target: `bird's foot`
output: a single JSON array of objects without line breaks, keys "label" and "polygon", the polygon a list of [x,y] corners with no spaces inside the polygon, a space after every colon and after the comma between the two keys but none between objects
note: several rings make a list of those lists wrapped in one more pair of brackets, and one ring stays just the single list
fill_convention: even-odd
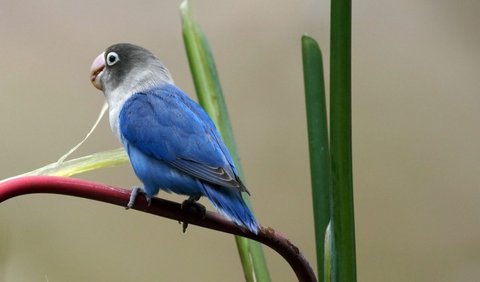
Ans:
[{"label": "bird's foot", "polygon": [[132,187],[132,188],[129,201],[125,209],[129,209],[133,207],[138,196],[138,194],[141,194],[145,196],[147,203],[148,206],[152,205],[151,204],[151,197],[149,197],[141,187],[135,186],[136,187]]},{"label": "bird's foot", "polygon": [[[206,215],[206,207],[201,204],[197,202],[200,198],[200,196],[192,196],[187,199],[188,200],[183,201],[181,205],[181,209],[193,209],[200,213],[202,217],[202,219],[205,219]],[[183,221],[182,226],[183,233],[185,233],[188,226],[188,222],[184,222]]]},{"label": "bird's foot", "polygon": [[206,217],[206,207],[201,204],[197,202],[200,198],[200,196],[192,196],[187,199],[188,200],[183,201],[181,205],[181,209],[194,209],[199,213],[201,214],[203,219]]}]

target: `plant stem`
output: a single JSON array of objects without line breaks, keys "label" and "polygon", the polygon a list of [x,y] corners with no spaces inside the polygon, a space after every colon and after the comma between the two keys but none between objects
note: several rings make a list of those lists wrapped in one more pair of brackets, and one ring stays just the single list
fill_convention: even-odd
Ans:
[{"label": "plant stem", "polygon": [[[271,228],[261,228],[259,233],[255,234],[238,226],[217,213],[208,211],[204,217],[197,212],[187,209],[182,209],[181,204],[158,198],[152,198],[151,203],[148,204],[145,197],[138,197],[132,209],[175,220],[219,231],[247,237],[269,246],[277,252],[287,261],[294,271],[299,281],[304,281],[311,282],[316,281],[315,275],[308,262],[298,248],[287,239]],[[0,203],[17,196],[38,193],[58,194],[84,198],[112,204],[125,207],[130,198],[130,190],[118,188],[80,179],[49,176],[28,176],[14,179],[0,183]]]}]

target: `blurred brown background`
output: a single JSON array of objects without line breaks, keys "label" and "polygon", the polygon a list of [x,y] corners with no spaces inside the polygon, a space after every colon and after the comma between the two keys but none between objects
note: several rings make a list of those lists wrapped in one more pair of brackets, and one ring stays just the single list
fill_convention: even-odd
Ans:
[{"label": "blurred brown background", "polygon": [[[355,202],[357,230],[358,281],[478,281],[480,277],[480,155],[479,151],[480,61],[480,1],[374,1],[353,1],[353,125]],[[195,96],[182,41],[178,1],[41,1],[0,1],[0,129],[0,179],[34,169],[55,160],[80,140],[92,125],[103,102],[103,96],[88,81],[88,69],[94,57],[115,42],[137,43],[155,52],[170,69],[178,85]],[[297,244],[315,266],[300,44],[301,34],[308,33],[319,41],[328,65],[329,1],[208,1],[193,2],[194,13],[209,39],[215,55],[257,217],[264,224],[278,229]],[[0,281],[243,281],[233,237],[191,226],[185,235],[176,222],[81,199],[47,195],[30,195],[0,204]],[[138,184],[129,166],[87,173],[78,177],[126,187]],[[97,131],[76,156],[118,147],[105,119]],[[266,248],[273,281],[295,281],[292,270],[277,254]],[[183,198],[160,194],[178,202]]]}]

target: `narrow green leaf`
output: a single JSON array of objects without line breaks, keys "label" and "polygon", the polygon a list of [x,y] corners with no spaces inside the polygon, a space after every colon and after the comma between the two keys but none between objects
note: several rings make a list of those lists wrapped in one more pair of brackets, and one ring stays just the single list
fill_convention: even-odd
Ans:
[{"label": "narrow green leaf", "polygon": [[[238,156],[234,137],[222,92],[215,65],[207,40],[196,23],[192,19],[189,1],[186,0],[181,3],[180,9],[182,18],[183,34],[186,50],[199,102],[210,116],[216,125],[221,135],[233,158],[241,178],[244,179]],[[235,237],[245,276],[247,281],[271,281],[261,245],[257,242],[241,237]],[[249,204],[248,198],[243,194],[245,201]]]},{"label": "narrow green leaf", "polygon": [[351,0],[331,0],[331,7],[330,78],[330,140],[332,163],[333,216],[336,256],[335,280],[352,282],[356,281],[355,235],[354,216],[352,164],[351,112]]},{"label": "narrow green leaf", "polygon": [[325,231],[331,219],[331,208],[330,161],[328,131],[328,126],[325,93],[322,56],[321,51],[316,41],[312,38],[307,36],[302,36],[302,50],[304,77],[307,119],[309,143],[310,162],[313,208],[314,221],[316,241],[317,267],[319,279],[321,279],[324,272],[324,245]]}]

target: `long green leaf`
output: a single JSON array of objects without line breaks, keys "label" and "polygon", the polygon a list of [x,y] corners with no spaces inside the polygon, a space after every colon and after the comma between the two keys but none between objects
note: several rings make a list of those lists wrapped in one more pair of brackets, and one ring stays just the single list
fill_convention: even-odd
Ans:
[{"label": "long green leaf", "polygon": [[321,51],[316,41],[312,38],[308,36],[302,36],[302,51],[304,75],[305,95],[309,143],[310,161],[311,178],[313,209],[315,231],[317,263],[318,274],[320,281],[324,278],[324,257],[325,253],[324,248],[324,241],[326,229],[331,219],[331,209],[330,160],[328,132],[328,126],[325,93],[322,56]]},{"label": "long green leaf", "polygon": [[[199,27],[192,18],[189,1],[185,0],[180,6],[183,28],[183,36],[190,66],[197,94],[200,103],[213,120],[230,152],[242,179],[244,179],[238,156],[234,137],[225,103],[213,58],[206,39]],[[247,281],[271,281],[261,245],[254,241],[241,237],[235,237],[245,276]],[[249,202],[244,194],[244,198],[248,204]]]},{"label": "long green leaf", "polygon": [[352,159],[351,114],[351,0],[331,0],[331,7],[330,78],[330,139],[332,162],[333,218],[336,256],[335,273],[337,281],[345,281],[352,282],[356,281],[355,237],[353,192]]}]

